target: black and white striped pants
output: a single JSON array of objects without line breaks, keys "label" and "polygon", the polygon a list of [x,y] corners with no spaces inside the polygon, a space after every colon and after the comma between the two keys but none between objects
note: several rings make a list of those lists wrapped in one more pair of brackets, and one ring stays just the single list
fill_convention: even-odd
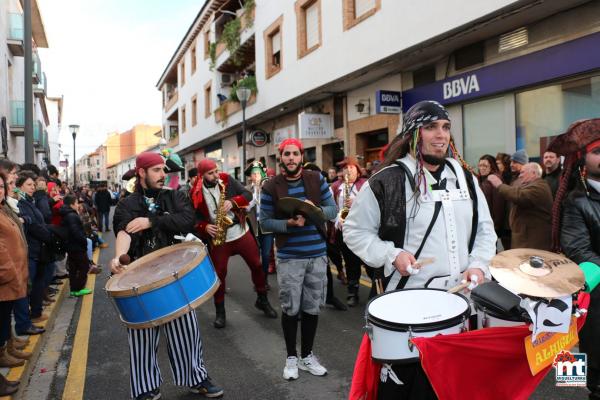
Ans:
[{"label": "black and white striped pants", "polygon": [[[199,384],[208,377],[203,358],[202,343],[196,313],[192,311],[163,325],[167,337],[168,353],[171,369],[173,374],[176,385],[192,387]],[[127,329],[128,333],[130,356],[130,378],[131,394],[133,398],[160,387],[162,380],[157,358],[160,333],[159,327],[142,329]]]}]

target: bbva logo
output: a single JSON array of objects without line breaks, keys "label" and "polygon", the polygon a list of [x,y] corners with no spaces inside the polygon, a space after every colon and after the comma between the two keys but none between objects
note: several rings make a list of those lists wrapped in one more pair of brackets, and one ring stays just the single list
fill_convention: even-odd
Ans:
[{"label": "bbva logo", "polygon": [[443,97],[445,100],[472,93],[481,91],[478,83],[477,76],[474,74],[468,76],[450,81],[443,84]]}]

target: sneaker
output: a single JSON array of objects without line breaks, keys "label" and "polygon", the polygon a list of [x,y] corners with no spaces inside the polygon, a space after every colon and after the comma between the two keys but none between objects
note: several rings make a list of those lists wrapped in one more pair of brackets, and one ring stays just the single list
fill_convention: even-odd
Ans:
[{"label": "sneaker", "polygon": [[136,397],[135,400],[157,400],[161,398],[161,394],[159,389],[156,389],[142,394]]},{"label": "sneaker", "polygon": [[322,376],[327,374],[327,370],[320,364],[316,356],[311,352],[308,356],[304,358],[300,358],[298,362],[298,368],[303,369],[301,370],[307,371],[316,376]]},{"label": "sneaker", "polygon": [[208,378],[196,386],[191,388],[191,392],[200,394],[208,398],[217,398],[222,396],[224,392],[222,388],[215,385],[211,382],[210,378]]},{"label": "sneaker", "polygon": [[92,292],[92,290],[85,288],[78,291],[71,291],[70,294],[71,297],[79,297],[93,293]]},{"label": "sneaker", "polygon": [[286,364],[283,371],[283,378],[287,380],[294,380],[298,379],[298,357],[294,356],[291,356],[286,358]]}]

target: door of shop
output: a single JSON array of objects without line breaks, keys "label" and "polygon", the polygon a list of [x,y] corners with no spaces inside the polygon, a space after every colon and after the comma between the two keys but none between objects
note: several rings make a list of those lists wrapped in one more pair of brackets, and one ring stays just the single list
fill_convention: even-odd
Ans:
[{"label": "door of shop", "polygon": [[380,130],[357,134],[357,154],[359,157],[363,157],[365,164],[379,159],[379,153],[388,143],[389,136],[388,135],[388,129],[383,129]]}]

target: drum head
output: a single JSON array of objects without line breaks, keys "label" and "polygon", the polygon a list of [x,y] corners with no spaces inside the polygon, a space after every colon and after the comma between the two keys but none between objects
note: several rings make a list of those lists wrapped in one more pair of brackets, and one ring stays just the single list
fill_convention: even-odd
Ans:
[{"label": "drum head", "polygon": [[385,293],[375,298],[368,304],[368,313],[370,317],[387,325],[400,327],[404,326],[435,325],[451,320],[461,319],[464,314],[467,318],[470,311],[469,303],[463,295],[448,293],[444,290],[432,289],[406,289]]},{"label": "drum head", "polygon": [[137,260],[128,266],[127,270],[120,274],[113,276],[107,284],[106,289],[110,291],[114,291],[127,290],[135,287],[137,288],[158,282],[173,275],[174,272],[179,272],[183,269],[191,264],[197,265],[205,257],[205,249],[203,245],[187,243],[183,243],[161,249],[147,255]]}]

